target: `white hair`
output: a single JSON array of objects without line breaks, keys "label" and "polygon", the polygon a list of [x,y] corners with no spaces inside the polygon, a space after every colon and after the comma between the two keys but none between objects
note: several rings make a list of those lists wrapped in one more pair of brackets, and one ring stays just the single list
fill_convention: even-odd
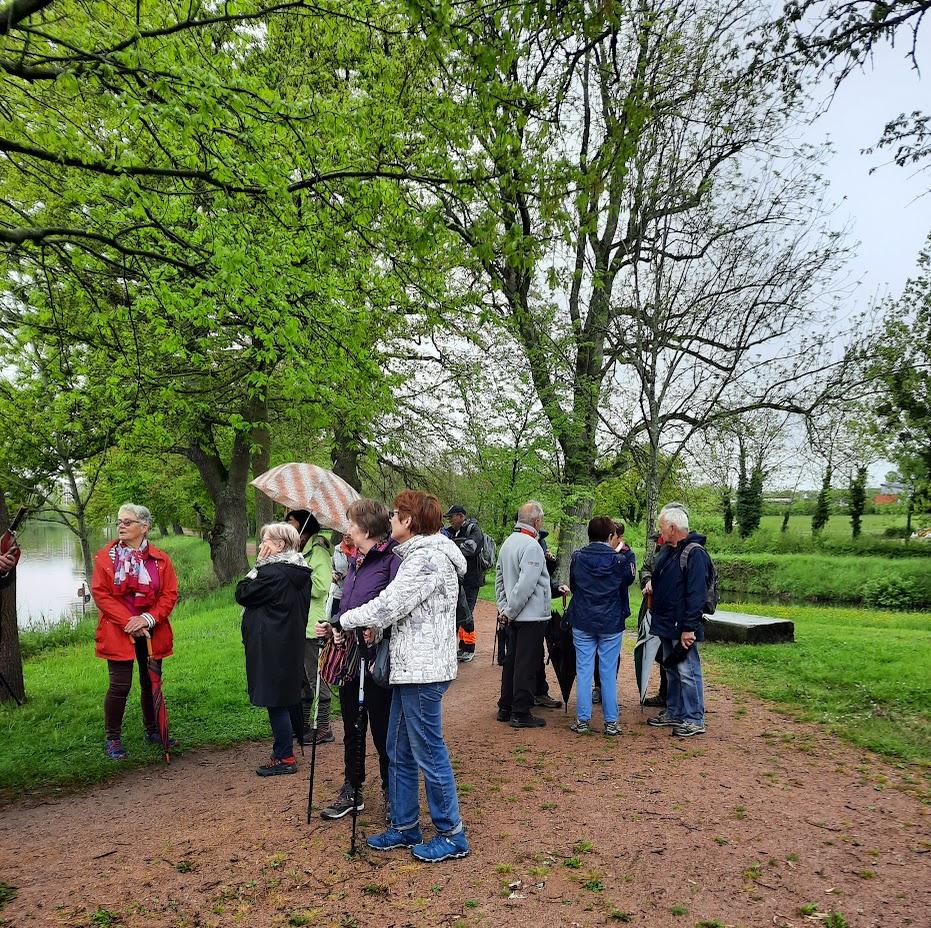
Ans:
[{"label": "white hair", "polygon": [[260,542],[265,541],[279,541],[283,543],[285,551],[293,550],[296,551],[300,550],[300,534],[290,523],[282,522],[266,524],[262,527],[258,537]]},{"label": "white hair", "polygon": [[543,509],[540,503],[534,500],[530,500],[521,506],[518,512],[518,521],[528,524],[532,524],[535,520],[542,519],[543,515]]},{"label": "white hair", "polygon": [[151,527],[153,523],[152,515],[149,509],[146,507],[129,503],[125,503],[119,507],[117,515],[118,519],[121,513],[128,512],[139,522]]},{"label": "white hair", "polygon": [[680,531],[689,532],[689,520],[688,513],[680,503],[672,503],[664,507],[660,512],[657,520],[659,525],[666,525],[675,528]]}]

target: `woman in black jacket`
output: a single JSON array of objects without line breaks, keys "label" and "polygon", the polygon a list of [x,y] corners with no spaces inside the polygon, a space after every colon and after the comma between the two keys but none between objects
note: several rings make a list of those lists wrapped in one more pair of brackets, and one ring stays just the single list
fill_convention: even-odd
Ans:
[{"label": "woman in black jacket", "polygon": [[273,523],[262,528],[256,565],[238,585],[235,593],[236,601],[243,606],[242,628],[249,698],[253,705],[266,707],[274,736],[271,760],[256,769],[259,776],[270,776],[297,772],[292,745],[292,709],[300,704],[303,669],[304,642],[311,589],[311,573],[300,552],[300,536],[296,529],[286,523]]}]

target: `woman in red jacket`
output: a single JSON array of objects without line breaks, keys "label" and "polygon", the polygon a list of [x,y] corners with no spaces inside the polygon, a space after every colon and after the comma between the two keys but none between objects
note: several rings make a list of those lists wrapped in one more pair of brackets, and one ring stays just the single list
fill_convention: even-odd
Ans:
[{"label": "woman in red jacket", "polygon": [[127,503],[120,508],[117,519],[118,538],[99,551],[96,557],[92,581],[92,594],[99,611],[95,655],[108,661],[109,687],[104,700],[105,752],[113,760],[123,760],[127,756],[121,741],[122,723],[128,694],[131,686],[134,661],[138,662],[145,738],[150,743],[161,744],[154,711],[151,686],[147,666],[148,659],[147,638],[152,640],[152,658],[160,665],[163,658],[172,655],[173,634],[168,620],[177,600],[177,577],[167,554],[148,543],[147,536],[152,524],[152,516],[148,508]]}]

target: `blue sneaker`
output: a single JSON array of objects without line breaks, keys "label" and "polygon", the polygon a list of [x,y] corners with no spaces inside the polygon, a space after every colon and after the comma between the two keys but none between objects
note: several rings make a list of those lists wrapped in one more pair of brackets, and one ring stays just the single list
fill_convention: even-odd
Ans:
[{"label": "blue sneaker", "polygon": [[449,859],[464,858],[471,852],[464,830],[452,835],[436,835],[429,843],[421,843],[411,848],[411,853],[416,859],[426,862],[439,862]]},{"label": "blue sneaker", "polygon": [[385,832],[368,837],[366,843],[370,848],[381,851],[388,851],[401,848],[409,848],[422,843],[423,836],[419,826],[410,829],[400,830],[390,826]]},{"label": "blue sneaker", "polygon": [[105,739],[105,753],[108,758],[115,761],[124,761],[127,757],[127,753],[119,739]]}]

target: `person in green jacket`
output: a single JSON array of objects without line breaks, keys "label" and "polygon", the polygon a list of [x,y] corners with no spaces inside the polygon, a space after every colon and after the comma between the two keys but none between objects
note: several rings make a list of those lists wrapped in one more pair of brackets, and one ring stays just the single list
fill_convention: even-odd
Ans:
[{"label": "person in green jacket", "polygon": [[[317,669],[320,647],[314,633],[316,624],[325,620],[326,603],[332,580],[332,545],[320,532],[320,524],[313,514],[305,510],[291,510],[286,520],[297,529],[301,537],[301,550],[311,571],[311,595],[308,621],[305,634],[304,673],[301,700],[303,724],[303,742],[308,743],[311,736],[311,712],[317,680]],[[330,724],[331,691],[327,683],[320,680],[320,697],[317,718],[317,744],[332,743],[335,739]]]}]

